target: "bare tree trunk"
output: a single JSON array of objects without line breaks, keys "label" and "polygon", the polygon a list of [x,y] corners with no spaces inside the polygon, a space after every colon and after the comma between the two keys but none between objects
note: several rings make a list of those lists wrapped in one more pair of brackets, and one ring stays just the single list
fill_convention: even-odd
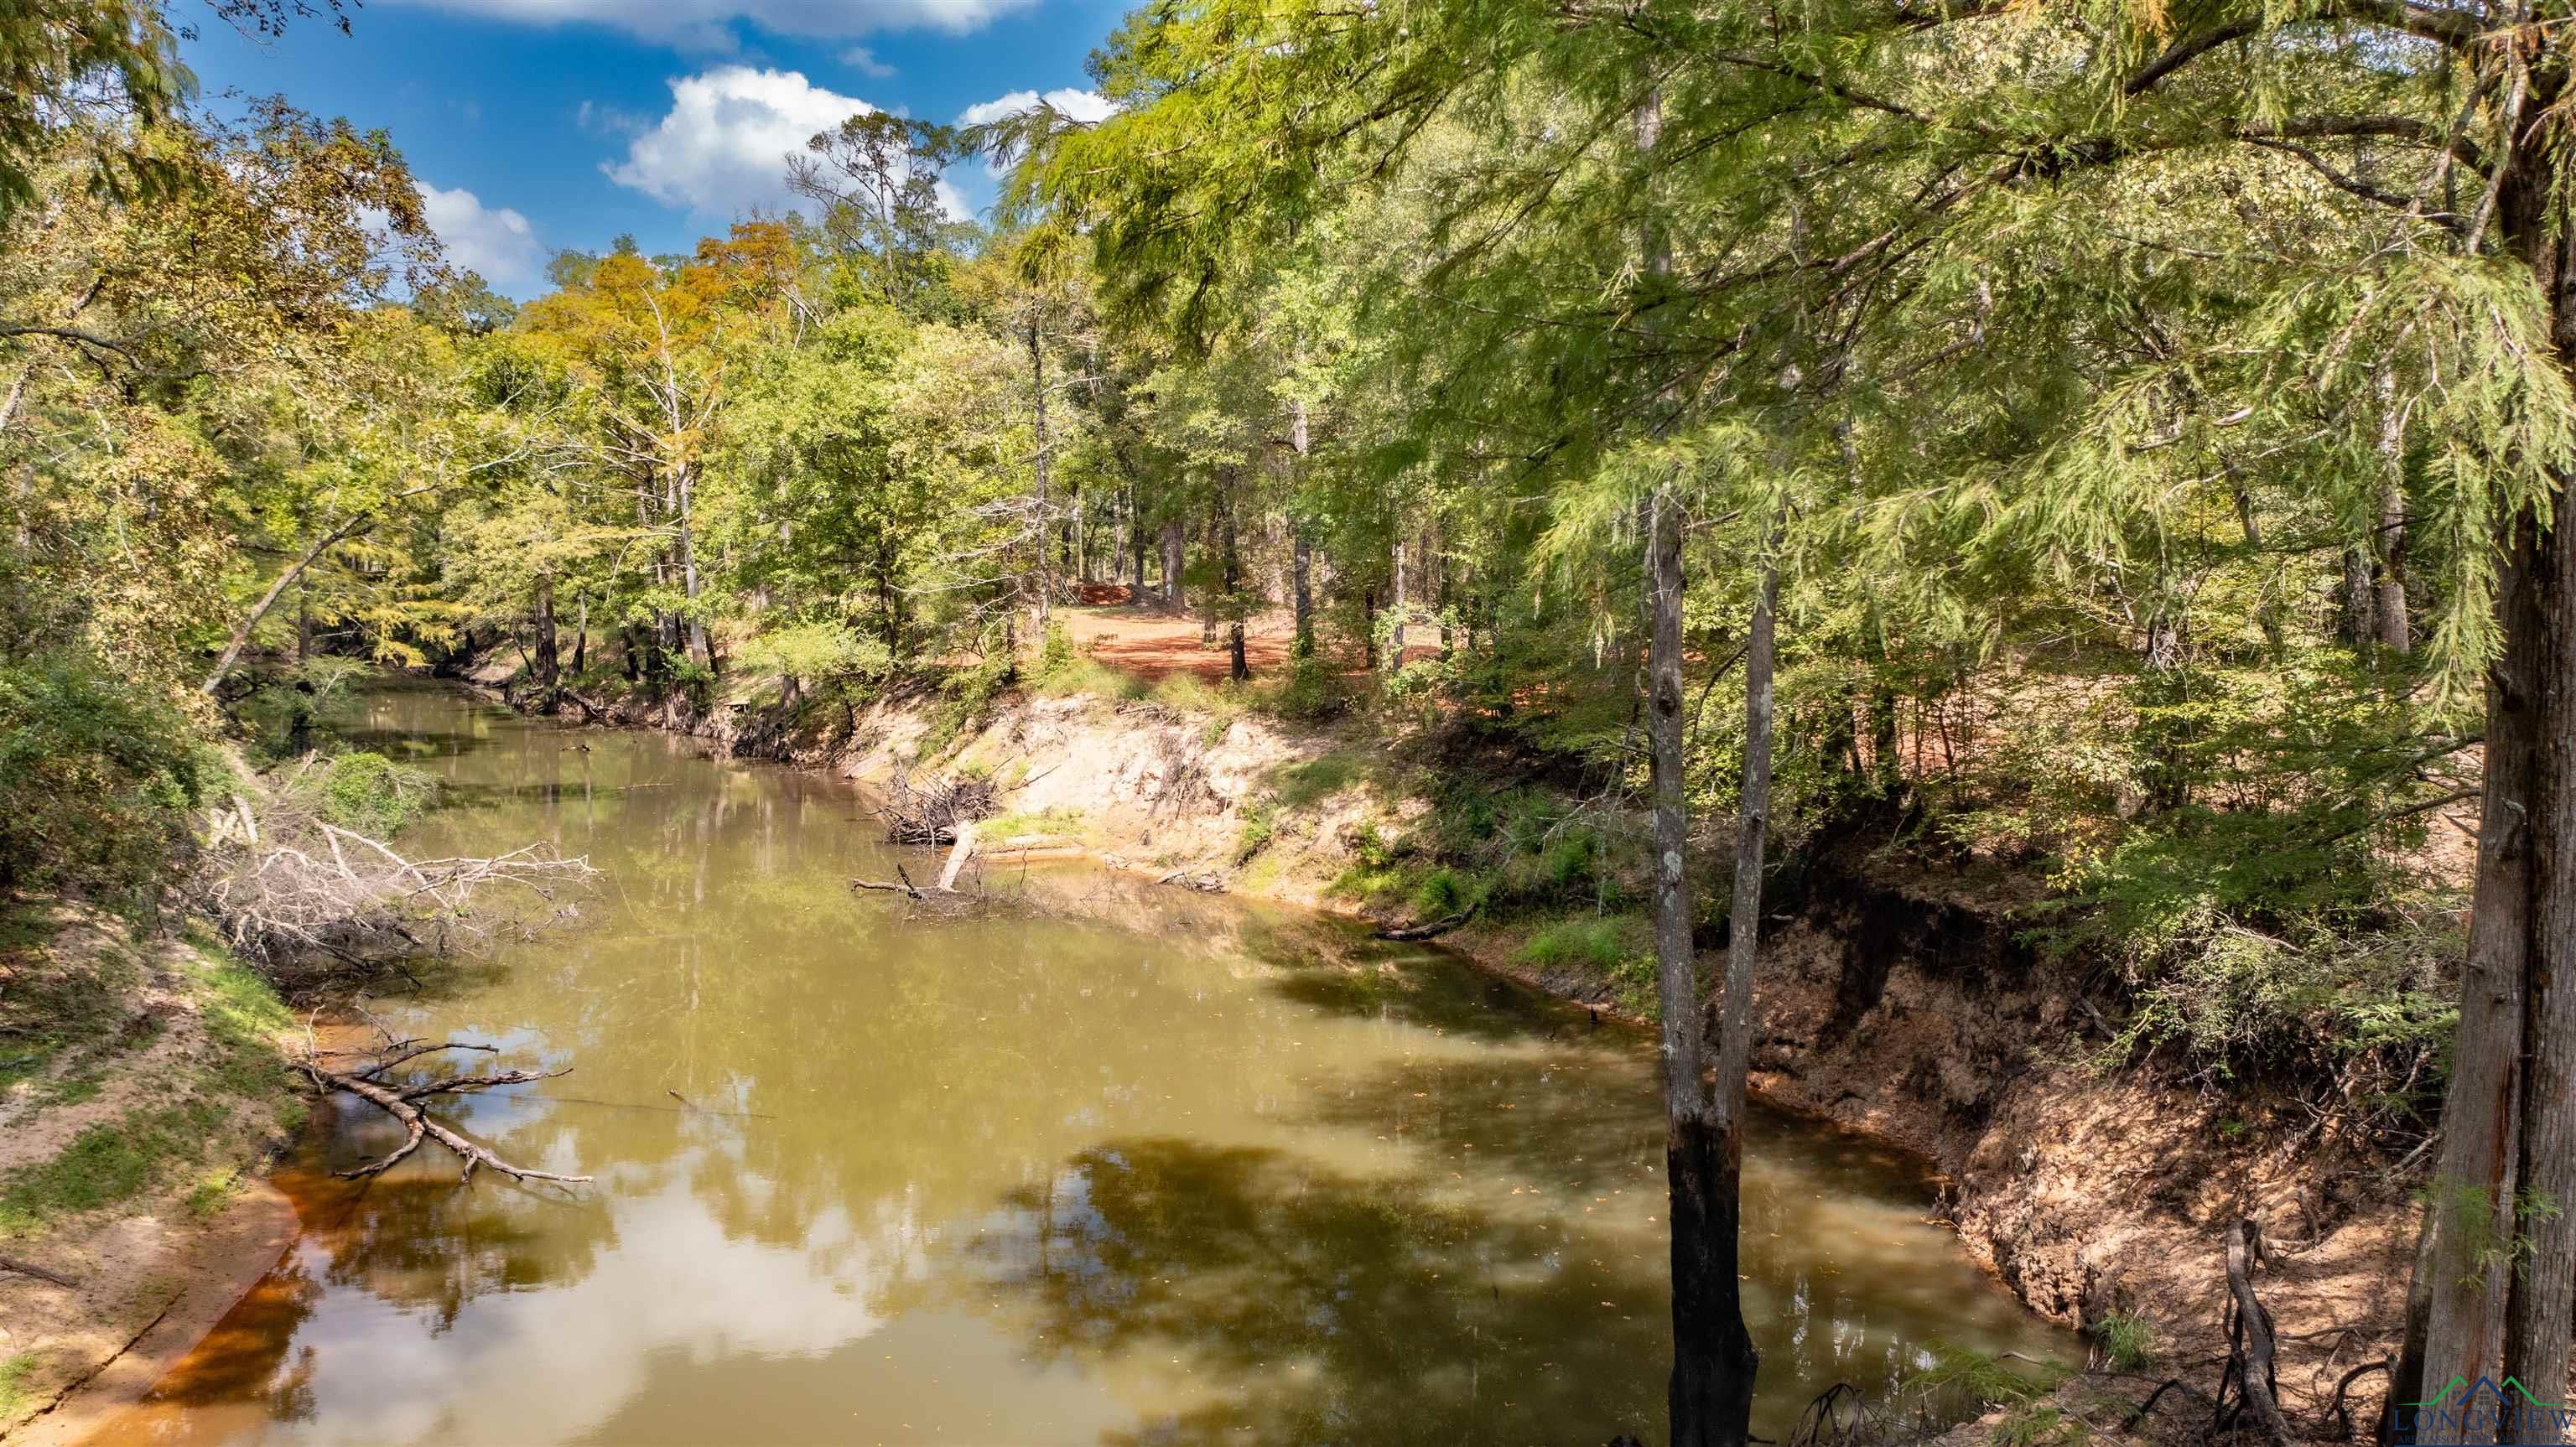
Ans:
[{"label": "bare tree trunk", "polygon": [[1220,480],[1221,543],[1225,608],[1228,619],[1229,677],[1240,684],[1251,678],[1248,665],[1235,506],[1235,479],[1229,471]]},{"label": "bare tree trunk", "polygon": [[2383,417],[2380,451],[2387,474],[2383,477],[2378,526],[2374,538],[2377,578],[2375,596],[2376,633],[2380,643],[2400,656],[2411,651],[2411,628],[2405,558],[2407,528],[2402,430],[2403,416],[2395,401],[2393,378],[2383,370],[2379,380]]},{"label": "bare tree trunk", "polygon": [[1389,671],[1400,670],[1404,662],[1408,614],[1406,545],[1400,533],[1392,547],[1392,574],[1390,608],[1392,622],[1388,662]]},{"label": "bare tree trunk", "polygon": [[[1292,598],[1294,617],[1293,655],[1301,659],[1313,656],[1316,650],[1312,610],[1311,579],[1312,553],[1307,531],[1302,521],[1292,521]],[[1302,487],[1306,462],[1310,452],[1309,422],[1303,398],[1291,397],[1290,402],[1290,440],[1298,471],[1297,483]]]},{"label": "bare tree trunk", "polygon": [[583,673],[586,665],[587,626],[587,601],[585,597],[577,602],[576,645],[570,670],[577,680]]},{"label": "bare tree trunk", "polygon": [[[2171,708],[2185,701],[2189,680],[2184,672],[2186,640],[2180,606],[2160,577],[2156,609],[2147,620],[2142,685],[2143,701],[2151,707]],[[2185,750],[2189,730],[2181,720],[2168,713],[2140,721],[2139,738],[2145,760],[2141,782],[2152,807],[2164,811],[2178,810],[2189,802],[2191,778]]]},{"label": "bare tree trunk", "polygon": [[536,684],[551,693],[559,679],[559,655],[553,579],[541,575],[536,582],[533,616],[534,645],[531,657],[532,671]]},{"label": "bare tree trunk", "polygon": [[1163,601],[1167,607],[1177,610],[1186,604],[1182,576],[1184,568],[1184,525],[1176,518],[1165,521],[1161,531],[1161,560]]},{"label": "bare tree trunk", "polygon": [[688,655],[701,666],[713,670],[714,662],[705,626],[697,606],[700,589],[700,579],[694,552],[693,517],[693,468],[683,465],[673,478],[679,531],[684,595],[691,605],[686,624]]},{"label": "bare tree trunk", "polygon": [[[1757,938],[1770,774],[1772,617],[1777,573],[1766,557],[1747,656],[1747,737],[1728,976],[1720,996],[1717,1073],[1712,1085],[1702,1075],[1706,1020],[1699,993],[1688,876],[1683,675],[1684,517],[1669,474],[1649,502],[1644,541],[1647,625],[1645,709],[1653,791],[1654,921],[1666,1087],[1673,1361],[1667,1393],[1671,1447],[1746,1447],[1758,1358],[1743,1319],[1740,1278],[1742,1109],[1749,1052],[1749,978]],[[1650,87],[1635,116],[1635,143],[1641,154],[1655,150],[1663,124],[1661,95]],[[1650,207],[1640,246],[1645,270],[1660,277],[1671,270],[1670,248]]]},{"label": "bare tree trunk", "polygon": [[2345,548],[2343,556],[2344,576],[2340,591],[2339,630],[2342,642],[2356,649],[2365,649],[2372,642],[2376,629],[2376,597],[2372,576],[2372,558],[2369,550],[2361,545]]},{"label": "bare tree trunk", "polygon": [[1048,627],[1053,587],[1047,552],[1050,500],[1050,454],[1045,379],[1040,330],[1033,320],[1026,331],[1033,382],[1035,445],[1034,465],[1038,547],[1036,626],[1042,640]]},{"label": "bare tree trunk", "polygon": [[[2542,611],[2536,694],[2528,792],[2532,840],[2526,1008],[2519,1045],[2526,1062],[2521,1084],[2517,1224],[2529,1254],[2512,1276],[2506,1316],[2505,1369],[2537,1391],[2561,1387],[2568,1379],[2571,1331],[2576,1331],[2576,527],[2565,510],[2573,500],[2562,482],[2552,531],[2535,540],[2535,588]],[[2550,1413],[2529,1413],[2501,1439],[2540,1444],[2567,1440],[2566,1423]]]},{"label": "bare tree trunk", "polygon": [[1136,506],[1136,484],[1128,484],[1128,550],[1136,554],[1136,575],[1129,583],[1128,600],[1142,606],[1146,600],[1144,589],[1144,555],[1146,551],[1146,539],[1144,535],[1144,510]]},{"label": "bare tree trunk", "polygon": [[[2423,1402],[2452,1380],[2515,1377],[2535,1392],[2556,1393],[2566,1380],[2571,1322],[2576,1312],[2576,1112],[2576,835],[2576,527],[2567,526],[2568,480],[2560,477],[2549,529],[2529,513],[2515,520],[2497,600],[2504,649],[2489,672],[2485,772],[2477,873],[2451,1081],[2444,1104],[2442,1153],[2429,1192],[2432,1236],[2421,1261],[2431,1300],[2420,1379],[2393,1383],[2393,1400]],[[2543,162],[2526,154],[2499,189],[2499,229],[2553,304],[2552,339],[2563,358],[2576,346],[2576,321],[2565,296],[2571,242],[2563,195]],[[2562,1440],[2565,1429],[2546,1412],[2501,1434],[2510,1442]],[[2420,1444],[2459,1443],[2463,1424],[2435,1414],[2412,1424]],[[2554,109],[2564,83],[2552,78],[2533,91],[2535,113]]]}]

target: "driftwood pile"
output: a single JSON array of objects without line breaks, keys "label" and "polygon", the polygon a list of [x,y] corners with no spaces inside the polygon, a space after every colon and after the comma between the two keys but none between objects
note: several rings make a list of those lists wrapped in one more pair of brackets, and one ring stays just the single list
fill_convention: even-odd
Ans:
[{"label": "driftwood pile", "polygon": [[908,845],[948,845],[956,842],[959,826],[992,816],[998,809],[999,790],[989,778],[946,777],[923,786],[904,774],[892,780],[880,814],[887,824],[887,842]]},{"label": "driftwood pile", "polygon": [[[391,1040],[376,1050],[360,1052],[317,1051],[295,1062],[319,1089],[346,1092],[379,1107],[405,1127],[405,1139],[392,1152],[368,1164],[334,1173],[346,1179],[364,1179],[384,1173],[413,1153],[425,1139],[434,1139],[464,1162],[460,1182],[470,1181],[477,1167],[486,1166],[517,1179],[581,1184],[593,1178],[542,1171],[515,1165],[428,1115],[420,1103],[429,1098],[553,1078],[568,1073],[569,1067],[551,1071],[504,1070],[485,1075],[450,1075],[406,1086],[382,1078],[391,1068],[419,1058],[451,1051],[497,1052],[496,1046],[403,1039]],[[360,1057],[356,1069],[326,1067],[324,1060],[345,1054]]]},{"label": "driftwood pile", "polygon": [[328,821],[306,795],[288,786],[265,792],[259,808],[239,793],[207,809],[208,829],[189,888],[198,906],[218,923],[232,949],[275,970],[316,955],[354,966],[479,946],[497,934],[530,932],[572,916],[563,892],[597,874],[585,859],[563,857],[549,844],[537,843],[491,857],[408,858],[383,841]]}]

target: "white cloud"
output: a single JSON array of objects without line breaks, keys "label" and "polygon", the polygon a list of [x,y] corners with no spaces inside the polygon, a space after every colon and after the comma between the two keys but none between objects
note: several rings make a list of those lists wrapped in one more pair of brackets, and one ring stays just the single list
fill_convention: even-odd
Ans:
[{"label": "white cloud", "polygon": [[[1068,87],[1047,91],[1042,98],[1048,104],[1077,122],[1096,123],[1115,113],[1118,106],[1096,92]],[[1036,108],[1042,97],[1035,90],[1020,90],[968,107],[959,117],[959,125],[982,125]]]},{"label": "white cloud", "polygon": [[427,222],[443,243],[452,264],[478,272],[496,289],[507,292],[535,281],[544,257],[530,222],[516,209],[487,207],[473,192],[461,188],[445,190],[423,183],[420,187]]},{"label": "white cloud", "polygon": [[[1044,92],[1045,103],[1074,121],[1094,125],[1115,113],[1120,107],[1094,91],[1065,87]],[[1042,98],[1035,90],[1019,90],[968,107],[957,117],[959,126],[983,125],[1036,109]],[[985,170],[997,177],[1005,173],[1006,167],[988,160]]]},{"label": "white cloud", "polygon": [[713,217],[729,218],[755,208],[778,208],[792,204],[785,185],[787,155],[804,151],[809,138],[877,107],[814,85],[802,73],[730,65],[670,81],[674,106],[659,122],[633,136],[624,162],[603,163],[602,169],[613,181],[671,206],[684,206]]},{"label": "white cloud", "polygon": [[897,74],[896,67],[881,61],[868,46],[853,46],[842,52],[839,58],[841,63],[871,78],[881,79],[890,78]]},{"label": "white cloud", "polygon": [[891,29],[924,28],[960,34],[979,29],[1000,14],[1025,7],[1034,0],[416,0],[440,8],[524,23],[597,22],[655,40],[683,43],[693,48],[731,49],[728,21],[748,20],[776,33],[809,37],[844,37]]}]

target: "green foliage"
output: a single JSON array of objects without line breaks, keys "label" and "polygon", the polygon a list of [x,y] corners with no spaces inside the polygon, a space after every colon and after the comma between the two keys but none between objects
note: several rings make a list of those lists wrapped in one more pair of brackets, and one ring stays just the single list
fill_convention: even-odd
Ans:
[{"label": "green foliage", "polygon": [[1235,866],[1239,868],[1249,863],[1265,849],[1276,836],[1278,805],[1275,801],[1266,801],[1246,810],[1238,835],[1233,856]]},{"label": "green foliage", "polygon": [[438,777],[364,750],[337,755],[324,771],[318,790],[322,815],[334,824],[382,840],[399,833],[435,804],[441,786]]},{"label": "green foliage", "polygon": [[1293,658],[1289,670],[1268,695],[1268,707],[1282,718],[1297,722],[1316,723],[1332,719],[1347,711],[1352,701],[1349,689],[1338,672],[1322,659],[1310,655]]},{"label": "green foliage", "polygon": [[891,669],[893,660],[883,641],[860,634],[840,620],[823,620],[764,629],[735,653],[734,666],[743,671],[792,677],[817,686],[883,678]]},{"label": "green foliage", "polygon": [[186,817],[217,774],[209,756],[180,710],[144,689],[123,683],[92,660],[57,654],[16,661],[0,657],[0,889],[50,889],[82,892],[123,904],[145,898],[172,853],[186,841]]},{"label": "green foliage", "polygon": [[1934,1343],[1934,1363],[1908,1380],[1910,1389],[1956,1392],[1980,1408],[2000,1404],[2030,1405],[2054,1386],[2057,1373],[2044,1367],[2034,1373],[2028,1364],[2011,1364],[1992,1354],[1938,1342]]},{"label": "green foliage", "polygon": [[1441,919],[1456,915],[1481,902],[1484,891],[1482,882],[1446,866],[1439,866],[1428,872],[1416,886],[1410,901],[1417,916],[1426,920]]}]

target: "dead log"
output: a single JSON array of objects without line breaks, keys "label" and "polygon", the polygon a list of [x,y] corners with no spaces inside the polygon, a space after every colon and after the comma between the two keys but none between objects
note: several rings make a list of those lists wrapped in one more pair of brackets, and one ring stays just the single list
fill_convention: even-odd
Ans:
[{"label": "dead log", "polygon": [[2259,1227],[2251,1218],[2240,1218],[2228,1235],[2226,1265],[2230,1299],[2228,1321],[2230,1355],[2220,1388],[2221,1421],[2225,1420],[2226,1383],[2232,1378],[2240,1394],[2240,1411],[2250,1411],[2267,1438],[2284,1447],[2294,1439],[2278,1400],[2274,1325],[2269,1312],[2259,1302],[2250,1284],[2250,1270],[2265,1259]]},{"label": "dead log", "polygon": [[586,1183],[590,1176],[561,1174],[518,1166],[429,1116],[416,1102],[426,1098],[554,1078],[569,1072],[569,1067],[552,1071],[506,1070],[487,1075],[450,1076],[411,1086],[393,1086],[370,1078],[395,1063],[446,1050],[469,1049],[492,1051],[494,1047],[446,1042],[424,1046],[411,1040],[388,1047],[403,1053],[356,1071],[326,1070],[314,1056],[296,1062],[319,1088],[345,1091],[379,1107],[403,1125],[406,1138],[393,1151],[366,1165],[334,1173],[345,1179],[365,1179],[381,1174],[411,1155],[425,1139],[434,1139],[464,1162],[459,1184],[470,1180],[478,1166],[486,1166],[517,1179]]},{"label": "dead log", "polygon": [[957,825],[954,842],[936,887],[942,893],[954,893],[955,882],[964,864],[974,851],[975,829],[972,821]]}]

